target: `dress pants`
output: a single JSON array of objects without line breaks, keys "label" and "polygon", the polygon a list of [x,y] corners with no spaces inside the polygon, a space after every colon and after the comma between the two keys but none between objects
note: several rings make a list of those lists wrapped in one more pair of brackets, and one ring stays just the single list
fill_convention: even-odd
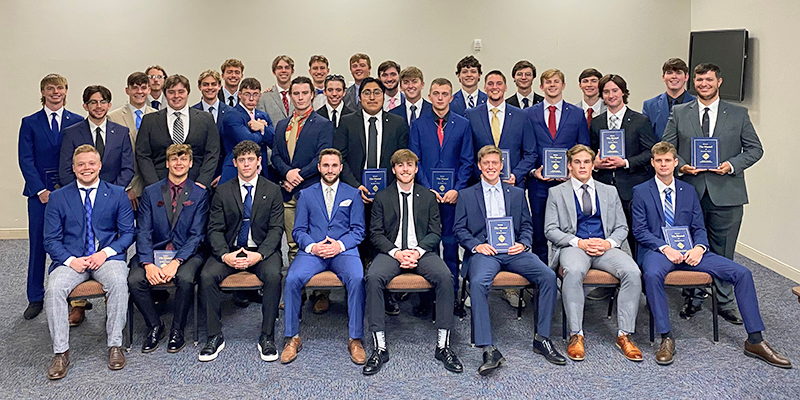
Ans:
[{"label": "dress pants", "polygon": [[47,309],[46,313],[51,337],[53,341],[53,353],[63,353],[69,349],[69,334],[68,307],[67,298],[71,291],[80,284],[90,279],[94,279],[103,285],[103,289],[106,293],[107,321],[106,319],[107,342],[108,347],[122,346],[122,334],[126,321],[129,295],[127,282],[128,268],[125,261],[117,260],[108,260],[96,270],[90,270],[80,273],[65,265],[58,266],[50,274],[45,299]]},{"label": "dress pants", "polygon": [[451,273],[453,281],[454,296],[457,296],[459,285],[459,264],[458,243],[453,232],[453,228],[455,217],[455,204],[442,204],[439,205],[442,227],[442,234],[441,236],[443,252],[441,257]]},{"label": "dress pants", "polygon": [[288,202],[284,202],[284,225],[288,248],[287,256],[289,264],[291,265],[299,249],[292,236],[292,232],[294,227],[295,216],[297,200],[294,196]]},{"label": "dress pants", "polygon": [[627,240],[630,251],[631,257],[633,260],[637,260],[638,243],[635,238],[633,234],[632,218],[631,207],[631,200],[624,200],[620,199],[624,214],[626,219],[627,225],[629,230]]},{"label": "dress pants", "polygon": [[502,270],[519,274],[539,287],[539,296],[537,330],[540,336],[549,337],[551,328],[551,322],[557,295],[557,290],[556,274],[532,253],[524,252],[516,255],[500,254],[493,256],[488,256],[478,253],[469,256],[469,279],[471,303],[471,314],[474,322],[475,340],[475,346],[487,346],[493,344],[488,301],[488,292],[497,273]]},{"label": "dress pants", "polygon": [[229,266],[213,256],[209,257],[200,273],[201,295],[205,302],[207,325],[207,336],[211,336],[221,333],[220,321],[221,317],[221,292],[219,285],[227,276],[244,271],[250,272],[256,275],[263,284],[262,313],[262,320],[261,333],[273,336],[275,320],[278,314],[278,309],[281,293],[281,278],[282,258],[280,252],[274,252],[267,258],[244,270],[239,270]]},{"label": "dress pants", "polygon": [[533,234],[533,242],[531,247],[532,253],[538,257],[544,264],[548,264],[548,241],[544,234],[545,216],[548,193],[548,189],[563,182],[561,181],[543,182],[532,176],[529,176],[526,183],[531,211]]},{"label": "dress pants", "polygon": [[[178,267],[176,274],[172,280],[176,288],[175,297],[173,303],[173,319],[171,328],[182,330],[186,327],[187,317],[190,306],[193,302],[193,296],[198,274],[203,264],[203,256],[195,254]],[[130,269],[128,280],[130,295],[143,316],[148,328],[152,329],[160,324],[160,317],[155,309],[154,302],[151,296],[151,285],[146,276],[146,269],[140,264],[138,255],[132,258],[129,265]]]},{"label": "dress pants", "polygon": [[693,267],[685,263],[677,264],[670,262],[666,256],[660,252],[650,251],[643,257],[642,264],[647,299],[654,317],[656,330],[660,333],[668,333],[671,329],[664,280],[667,274],[674,270],[682,270],[706,272],[716,279],[733,284],[735,295],[739,300],[738,305],[747,333],[759,332],[764,330],[764,325],[761,318],[755,289],[751,271],[745,267],[709,251],[705,253],[700,263]]},{"label": "dress pants", "polygon": [[403,273],[415,273],[420,275],[433,285],[436,298],[436,328],[441,329],[452,329],[454,296],[452,288],[452,276],[446,265],[439,256],[432,252],[426,252],[418,261],[417,267],[412,269],[405,269],[400,267],[400,263],[394,258],[384,253],[378,254],[373,261],[367,272],[365,281],[366,293],[366,309],[368,328],[371,332],[385,331],[384,288],[396,276]]},{"label": "dress pants", "polygon": [[44,280],[46,272],[45,266],[46,254],[43,243],[45,210],[46,204],[41,203],[38,196],[35,195],[28,198],[28,209],[29,251],[29,257],[27,275],[27,298],[29,302],[39,301],[43,301],[45,296],[44,284]]},{"label": "dress pants", "polygon": [[359,339],[363,337],[364,292],[363,279],[364,275],[361,261],[357,255],[341,254],[328,259],[323,259],[315,255],[300,251],[289,269],[286,279],[284,290],[285,332],[285,337],[291,337],[299,334],[299,318],[301,303],[301,291],[305,285],[314,275],[329,270],[335,273],[344,284],[347,292],[347,300],[349,321],[348,326],[350,338]]},{"label": "dress pants", "polygon": [[363,270],[365,271],[374,257],[376,252],[376,251],[369,238],[369,231],[371,220],[372,202],[368,203],[364,203],[366,235],[364,240],[357,245],[357,247],[363,266]]},{"label": "dress pants", "polygon": [[578,332],[582,330],[585,297],[583,289],[583,281],[589,269],[593,268],[607,272],[620,280],[620,290],[617,299],[617,309],[618,329],[631,333],[635,332],[635,324],[642,290],[641,273],[638,266],[634,260],[619,248],[610,249],[600,256],[590,256],[583,250],[577,247],[569,247],[559,250],[559,262],[563,270],[562,285],[562,299],[565,309],[570,332]]}]

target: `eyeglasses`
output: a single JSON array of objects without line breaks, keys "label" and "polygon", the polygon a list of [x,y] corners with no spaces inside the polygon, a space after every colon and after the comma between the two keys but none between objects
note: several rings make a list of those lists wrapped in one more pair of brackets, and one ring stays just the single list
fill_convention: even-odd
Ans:
[{"label": "eyeglasses", "polygon": [[159,79],[157,80],[163,79],[166,77],[162,75],[148,75],[149,79]]},{"label": "eyeglasses", "polygon": [[368,90],[364,90],[361,92],[361,96],[370,97],[380,97],[383,95],[383,91],[379,89],[370,90],[366,89]]},{"label": "eyeglasses", "polygon": [[328,82],[332,80],[339,80],[344,81],[344,77],[342,75],[336,74],[329,74],[331,75],[327,75],[325,79],[325,82]]},{"label": "eyeglasses", "polygon": [[257,92],[255,93],[248,93],[240,92],[240,95],[245,98],[250,99],[252,99],[259,98],[257,97],[261,94]]},{"label": "eyeglasses", "polygon": [[86,103],[86,104],[90,106],[95,106],[99,104],[102,105],[108,105],[110,102],[107,100],[101,100],[99,101],[95,100],[91,100]]}]

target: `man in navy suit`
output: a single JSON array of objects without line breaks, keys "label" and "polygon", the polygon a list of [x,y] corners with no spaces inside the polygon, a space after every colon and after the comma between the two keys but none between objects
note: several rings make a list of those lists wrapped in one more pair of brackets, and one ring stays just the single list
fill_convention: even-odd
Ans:
[{"label": "man in navy suit", "polygon": [[[191,107],[192,108],[208,112],[212,115],[217,126],[218,131],[221,135],[223,131],[223,123],[224,115],[233,108],[227,105],[219,98],[218,94],[221,88],[221,78],[219,72],[212,70],[208,70],[201,73],[198,79],[198,89],[200,90],[202,97],[201,101]],[[221,140],[220,142],[220,155],[219,160],[215,174],[215,178],[212,182],[212,187],[217,186],[220,179],[224,158],[227,153]],[[236,79],[237,84],[240,79]],[[230,71],[235,68],[229,68]]]},{"label": "man in navy suit", "polygon": [[124,188],[100,180],[99,173],[102,166],[98,152],[90,145],[82,145],[75,150],[72,167],[78,180],[53,193],[46,208],[44,242],[45,248],[52,260],[46,295],[47,317],[55,355],[46,375],[50,380],[61,379],[66,375],[69,364],[69,330],[67,298],[72,290],[80,284],[90,279],[98,280],[106,293],[107,320],[106,325],[109,354],[108,368],[112,370],[122,369],[126,363],[122,348],[122,332],[126,322],[128,299],[126,251],[134,240],[134,219],[132,209]]},{"label": "man in navy suit", "polygon": [[674,105],[687,103],[696,99],[696,97],[686,91],[686,84],[689,78],[689,69],[685,62],[679,58],[670,58],[662,65],[662,79],[666,86],[666,92],[645,101],[642,108],[642,113],[650,119],[656,140],[661,140]]},{"label": "man in navy suit", "polygon": [[430,111],[432,107],[430,102],[422,98],[422,91],[425,85],[422,71],[416,67],[412,66],[404,69],[400,72],[400,88],[405,96],[400,105],[390,110],[391,113],[402,116],[410,127],[412,122],[420,117],[421,113]]},{"label": "man in navy suit", "polygon": [[547,240],[544,235],[544,224],[546,204],[549,189],[559,184],[565,180],[543,178],[542,172],[544,157],[544,149],[555,148],[567,150],[577,144],[590,145],[589,129],[582,109],[563,100],[563,91],[565,87],[564,74],[556,69],[551,69],[544,72],[540,77],[540,88],[545,95],[545,101],[526,109],[536,137],[536,151],[538,159],[526,182],[531,209],[533,228],[533,241],[532,250],[544,263],[548,263],[548,249]]},{"label": "man in navy suit", "polygon": [[478,86],[482,72],[480,63],[474,56],[470,55],[463,58],[458,62],[455,73],[461,85],[461,89],[453,94],[451,104],[452,111],[457,115],[464,116],[467,109],[486,103],[487,99],[486,93],[479,90]]},{"label": "man in navy suit", "polygon": [[392,60],[388,60],[381,63],[378,68],[378,77],[383,84],[386,90],[384,93],[384,102],[383,107],[384,111],[388,112],[402,105],[405,101],[405,95],[400,89],[400,81],[399,76],[401,68],[399,64]]},{"label": "man in navy suit", "polygon": [[[205,236],[205,227],[209,211],[208,192],[187,178],[192,162],[192,148],[185,144],[173,144],[167,150],[168,178],[145,188],[137,218],[137,254],[130,260],[128,282],[133,301],[142,313],[148,328],[142,347],[143,354],[156,350],[165,333],[165,326],[156,310],[151,294],[151,286],[173,282],[177,288],[173,305],[173,317],[167,349],[168,353],[177,353],[185,346],[184,331],[187,316],[192,300],[197,277],[204,260],[198,249]],[[166,250],[176,252],[167,259],[156,259],[153,252],[157,250]]]},{"label": "man in navy suit", "polygon": [[[672,363],[675,352],[675,344],[671,332],[667,299],[664,287],[664,280],[667,274],[674,270],[684,270],[705,272],[717,279],[733,284],[740,311],[748,337],[744,344],[744,354],[762,360],[771,365],[783,368],[792,368],[790,360],[776,353],[763,338],[764,325],[760,315],[752,274],[747,268],[710,251],[701,205],[693,186],[674,178],[674,172],[679,163],[677,149],[669,142],[660,142],[652,147],[651,164],[656,172],[656,177],[635,187],[633,193],[632,209],[634,234],[639,244],[638,260],[643,270],[647,299],[655,320],[655,328],[663,338],[656,356],[657,363],[667,365]],[[684,227],[689,229],[691,249],[681,251],[678,246],[667,242],[663,228]]]},{"label": "man in navy suit", "polygon": [[[431,84],[429,98],[433,104],[431,112],[423,113],[411,126],[411,132],[409,136],[409,149],[419,156],[419,170],[417,174],[418,183],[434,193],[439,204],[442,226],[443,259],[453,275],[454,291],[458,292],[458,275],[459,267],[458,244],[453,233],[453,228],[456,204],[459,197],[459,190],[465,189],[472,174],[474,160],[473,137],[469,122],[467,119],[451,111],[452,85],[446,78],[437,78]],[[452,187],[445,192],[434,185],[433,174],[434,170],[448,170],[452,172]],[[460,318],[467,314],[459,303],[455,305],[454,311]],[[417,310],[418,314],[426,310]]]},{"label": "man in navy suit", "polygon": [[240,81],[243,79],[244,65],[239,59],[228,59],[223,62],[220,68],[221,77],[225,84],[220,87],[216,96],[221,102],[232,108],[238,105],[239,99],[238,93]]},{"label": "man in navy suit", "polygon": [[517,88],[517,92],[506,99],[507,103],[521,109],[525,109],[544,100],[544,97],[532,91],[532,85],[536,76],[536,68],[529,60],[520,60],[513,66],[511,76]]},{"label": "man in navy suit", "polygon": [[239,104],[228,112],[223,119],[223,129],[221,133],[221,140],[222,148],[226,149],[219,185],[237,177],[238,172],[234,164],[233,148],[239,143],[245,140],[250,140],[260,145],[261,149],[260,155],[262,160],[261,173],[266,176],[268,164],[267,155],[267,149],[273,145],[274,135],[273,123],[267,113],[256,108],[261,96],[261,84],[256,78],[246,78],[241,81],[239,92]]},{"label": "man in navy suit", "polygon": [[29,303],[24,313],[24,318],[29,320],[36,317],[42,310],[44,297],[45,255],[43,238],[45,207],[51,192],[61,186],[58,174],[59,164],[59,154],[62,143],[62,129],[82,121],[82,117],[65,109],[68,86],[66,78],[57,74],[49,74],[42,79],[40,83],[42,110],[22,119],[18,142],[18,156],[20,168],[25,182],[23,193],[28,199],[29,258],[27,276],[27,298]]},{"label": "man in navy suit", "polygon": [[[557,352],[549,338],[552,316],[557,295],[556,274],[528,250],[532,240],[532,230],[529,210],[523,189],[500,182],[499,176],[502,166],[502,151],[494,145],[484,146],[478,153],[477,163],[481,173],[481,182],[466,189],[460,191],[456,211],[454,231],[458,241],[465,251],[464,265],[461,271],[462,276],[469,279],[471,298],[471,309],[475,334],[475,345],[484,348],[483,361],[477,372],[482,375],[487,375],[506,361],[494,344],[491,329],[488,301],[488,291],[497,273],[504,270],[519,274],[539,287],[537,333],[534,338],[534,351],[544,355],[547,361],[559,365],[567,364],[565,358]],[[487,218],[508,217],[513,218],[514,244],[504,253],[499,253],[488,241]]]},{"label": "man in navy suit", "polygon": [[300,250],[289,269],[284,289],[285,315],[285,344],[281,357],[282,364],[291,363],[302,348],[302,341],[299,335],[299,318],[301,303],[301,290],[314,275],[328,270],[333,271],[346,287],[349,322],[348,327],[349,333],[348,348],[352,362],[361,365],[366,362],[366,355],[362,345],[364,306],[363,270],[357,246],[365,237],[364,207],[359,190],[338,180],[342,169],[342,155],[337,149],[325,149],[320,152],[318,167],[321,177],[321,182],[316,183],[301,191],[297,206],[295,223],[292,235]]}]

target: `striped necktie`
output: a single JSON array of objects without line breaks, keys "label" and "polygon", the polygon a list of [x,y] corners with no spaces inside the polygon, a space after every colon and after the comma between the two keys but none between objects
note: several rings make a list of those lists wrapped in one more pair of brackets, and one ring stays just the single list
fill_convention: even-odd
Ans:
[{"label": "striped necktie", "polygon": [[664,189],[665,197],[664,208],[665,218],[665,222],[667,227],[672,227],[674,224],[674,214],[673,203],[671,194],[673,190],[668,187]]}]

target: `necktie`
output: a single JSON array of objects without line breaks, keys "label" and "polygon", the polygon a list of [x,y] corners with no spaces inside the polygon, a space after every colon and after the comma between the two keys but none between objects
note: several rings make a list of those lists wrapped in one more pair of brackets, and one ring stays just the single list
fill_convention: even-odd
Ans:
[{"label": "necktie", "polygon": [[291,118],[289,126],[289,131],[286,136],[286,141],[287,149],[291,163],[295,151],[296,145],[299,135],[299,129],[301,116],[296,115]]},{"label": "necktie", "polygon": [[283,105],[287,116],[289,115],[289,106],[287,94],[288,91],[284,90],[282,90],[281,93]]},{"label": "necktie", "polygon": [[252,209],[252,201],[253,203],[252,190],[253,186],[246,182],[243,186],[248,190],[243,202],[243,217],[240,231],[238,237],[237,242],[237,246],[242,247],[247,247],[248,238],[250,231],[251,223],[250,221]]},{"label": "necktie", "polygon": [[254,111],[248,111],[248,115],[249,115],[251,121],[255,120],[254,113]]},{"label": "necktie", "polygon": [[235,105],[234,98],[232,95],[228,97],[228,105],[232,107],[236,106]]},{"label": "necktie", "polygon": [[378,138],[378,134],[376,124],[377,118],[373,116],[369,118],[369,138],[367,158],[367,168],[377,168],[378,164],[377,160]]},{"label": "necktie", "polygon": [[475,107],[474,96],[472,95],[470,95],[468,96],[469,108],[471,108]]},{"label": "necktie", "polygon": [[491,125],[491,131],[493,138],[495,146],[499,146],[499,142],[501,134],[501,131],[499,119],[497,116],[499,109],[494,106],[490,111],[492,112]]},{"label": "necktie", "polygon": [[335,127],[338,127],[337,113],[337,109],[333,109],[331,115],[331,121],[334,122]]},{"label": "necktie", "polygon": [[591,196],[589,192],[589,188],[588,184],[584,184],[580,187],[583,189],[582,200],[582,211],[584,215],[592,215],[592,205]]},{"label": "necktie", "polygon": [[90,198],[90,194],[95,188],[81,188],[81,190],[85,192],[84,207],[85,213],[86,235],[86,241],[85,245],[86,251],[84,256],[90,256],[95,253],[95,241],[92,224],[92,210],[93,206]]},{"label": "necktie", "polygon": [[100,127],[95,128],[95,146],[99,154],[101,160],[102,160],[104,153],[105,146],[103,138],[101,133],[102,131]]},{"label": "necktie", "polygon": [[173,125],[173,141],[175,144],[179,144],[183,143],[184,139],[183,124],[181,117],[181,112],[175,112],[174,114],[176,118]]},{"label": "necktie", "polygon": [[672,189],[668,187],[664,189],[665,197],[664,211],[665,215],[665,222],[667,227],[672,227],[674,223],[674,214],[671,193]]},{"label": "necktie", "polygon": [[316,89],[316,94],[318,95],[322,95],[324,94],[324,90],[322,89]]},{"label": "necktie", "polygon": [[142,120],[142,111],[140,110],[136,110],[135,113],[136,117],[135,118],[135,126],[137,131],[139,130]]},{"label": "necktie", "polygon": [[610,122],[611,122],[609,126],[610,129],[618,129],[618,122],[619,118],[615,115],[611,114],[613,115],[610,115]]},{"label": "necktie", "polygon": [[401,193],[403,197],[402,214],[402,218],[401,243],[401,247],[403,250],[408,249],[408,238],[409,218],[408,197],[411,193]]},{"label": "necktie", "polygon": [[708,114],[710,109],[711,108],[705,107],[704,109],[704,113],[702,119],[702,132],[705,137],[710,137],[710,119]]},{"label": "necktie", "polygon": [[334,199],[334,192],[332,187],[328,186],[326,188],[325,201],[328,218],[329,218],[330,220],[332,211]]},{"label": "necktie", "polygon": [[556,123],[556,111],[557,107],[552,105],[548,107],[549,112],[548,123],[548,128],[552,138],[555,139],[557,130]]},{"label": "necktie", "polygon": [[523,109],[528,108],[529,106],[529,100],[526,96],[526,98],[523,98]]},{"label": "necktie", "polygon": [[586,114],[587,124],[590,129],[592,117],[594,109],[590,107],[590,108],[587,109]]},{"label": "necktie", "polygon": [[389,110],[390,110],[396,107],[395,106],[396,98],[392,97],[389,102]]},{"label": "necktie", "polygon": [[415,105],[411,105],[410,108],[411,113],[409,121],[410,121],[409,124],[417,119],[416,110],[417,110],[417,106]]},{"label": "necktie", "polygon": [[437,134],[440,146],[443,144],[443,119],[440,118],[439,120],[438,118]]},{"label": "necktie", "polygon": [[157,110],[159,110],[160,105],[160,101],[154,100],[151,103],[151,107]]},{"label": "necktie", "polygon": [[59,132],[59,125],[57,119],[57,113],[53,112],[51,115],[52,119],[51,120],[51,129],[53,133],[57,135]]},{"label": "necktie", "polygon": [[215,111],[215,109],[212,105],[210,108],[209,106],[208,112],[211,113],[216,123],[217,119],[217,114],[213,111]]},{"label": "necktie", "polygon": [[173,186],[172,189],[171,204],[173,213],[175,212],[178,198],[180,194],[181,187],[179,186]]},{"label": "necktie", "polygon": [[670,98],[668,102],[668,108],[670,113],[671,113],[673,106],[676,104],[677,100],[678,99]]},{"label": "necktie", "polygon": [[491,208],[490,206],[491,212],[491,217],[502,217],[499,206],[500,200],[498,194],[499,190],[496,186],[490,187],[490,197],[492,201]]}]

